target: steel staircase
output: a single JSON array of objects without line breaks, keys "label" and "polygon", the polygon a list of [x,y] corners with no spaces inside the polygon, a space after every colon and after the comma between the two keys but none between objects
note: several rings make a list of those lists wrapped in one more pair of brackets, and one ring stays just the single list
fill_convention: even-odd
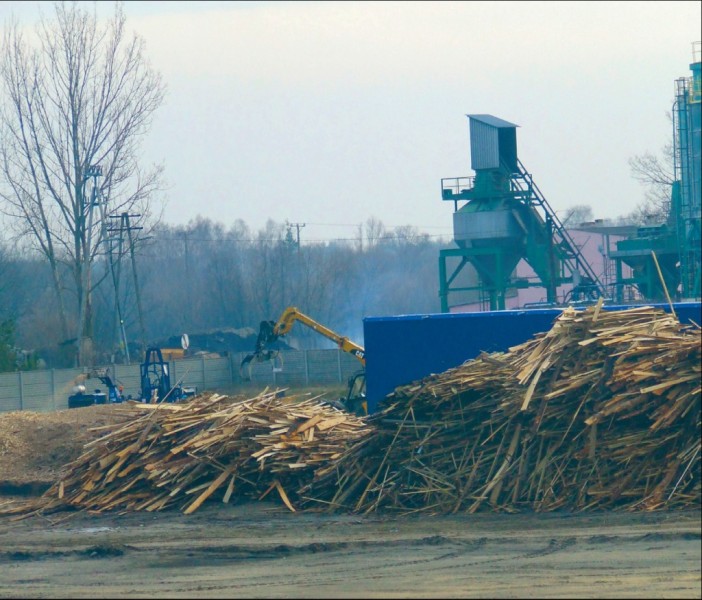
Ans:
[{"label": "steel staircase", "polygon": [[532,176],[525,168],[521,161],[517,159],[518,172],[511,175],[511,183],[517,196],[532,208],[540,208],[545,215],[541,215],[545,224],[547,220],[551,222],[554,246],[559,249],[563,263],[571,275],[577,271],[591,280],[596,287],[599,295],[603,297],[607,296],[605,287],[586,260],[558,217],[546,200],[544,196],[534,181]]}]

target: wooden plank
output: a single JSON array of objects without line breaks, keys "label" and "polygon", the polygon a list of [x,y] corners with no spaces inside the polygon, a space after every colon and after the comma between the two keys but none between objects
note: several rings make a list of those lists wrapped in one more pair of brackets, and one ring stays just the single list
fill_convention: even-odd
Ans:
[{"label": "wooden plank", "polygon": [[294,508],[289,499],[282,486],[278,480],[275,480],[274,484],[279,493],[280,496],[284,503],[289,509],[292,512],[296,512],[295,508]]},{"label": "wooden plank", "polygon": [[184,510],[184,514],[190,514],[196,510],[227,478],[231,473],[228,471],[223,471],[195,501]]}]

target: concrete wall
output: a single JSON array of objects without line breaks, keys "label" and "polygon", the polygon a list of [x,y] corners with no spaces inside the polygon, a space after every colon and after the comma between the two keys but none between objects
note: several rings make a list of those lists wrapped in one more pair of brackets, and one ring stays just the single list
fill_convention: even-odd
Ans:
[{"label": "concrete wall", "polygon": [[[254,364],[251,370],[251,382],[243,381],[240,375],[239,366],[246,353],[235,353],[223,358],[197,358],[169,361],[172,385],[181,380],[184,386],[196,386],[198,391],[223,391],[229,393],[268,386],[280,388],[339,384],[343,387],[350,376],[361,368],[360,362],[349,354],[336,349],[324,350],[287,351],[281,353],[282,365],[276,363],[275,371],[271,362]],[[68,409],[68,398],[76,381],[76,377],[84,373],[84,369],[53,369],[39,371],[0,373],[0,412],[26,410],[41,412]],[[112,366],[115,381],[124,386],[124,394],[137,398],[140,391],[140,364],[127,365],[116,365]],[[84,383],[88,392],[98,388],[107,393],[105,386],[97,379],[88,379]]]}]

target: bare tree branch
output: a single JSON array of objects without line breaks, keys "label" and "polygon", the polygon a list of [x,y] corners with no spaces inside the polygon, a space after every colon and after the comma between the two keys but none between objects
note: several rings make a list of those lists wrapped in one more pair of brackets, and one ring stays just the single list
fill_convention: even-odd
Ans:
[{"label": "bare tree branch", "polygon": [[[25,232],[50,263],[54,278],[54,289],[60,307],[63,339],[69,337],[69,319],[76,319],[77,338],[91,336],[89,293],[100,281],[90,281],[90,268],[101,250],[105,229],[98,215],[92,215],[94,205],[87,184],[86,170],[92,165],[102,166],[102,179],[92,178],[96,201],[106,202],[107,213],[135,212],[140,215],[137,225],[146,224],[152,215],[151,202],[161,187],[162,167],[156,166],[144,172],[138,165],[140,143],[149,128],[153,114],[163,102],[165,88],[160,76],[149,65],[143,53],[143,41],[135,35],[128,37],[121,5],[117,2],[113,18],[104,25],[79,2],[56,2],[52,21],[42,18],[37,30],[37,42],[34,48],[25,40],[17,23],[9,24],[4,33],[0,63],[0,82],[3,86],[0,109],[0,210],[14,221],[16,233]],[[70,311],[65,304],[61,265],[68,267],[73,279],[74,301]]]},{"label": "bare tree branch", "polygon": [[672,142],[662,148],[662,156],[656,156],[649,152],[629,158],[629,164],[632,176],[645,187],[645,199],[634,211],[631,216],[635,220],[640,221],[653,220],[661,222],[665,221],[670,213],[672,192],[672,186],[674,179],[674,152]]}]

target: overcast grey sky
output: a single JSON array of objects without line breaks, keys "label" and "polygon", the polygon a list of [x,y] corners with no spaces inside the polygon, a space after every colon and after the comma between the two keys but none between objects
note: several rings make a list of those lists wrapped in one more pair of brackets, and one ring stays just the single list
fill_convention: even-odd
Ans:
[{"label": "overcast grey sky", "polygon": [[[356,226],[374,216],[388,226],[412,225],[432,235],[451,235],[453,203],[440,201],[440,178],[471,175],[467,113],[488,113],[517,124],[518,155],[553,208],[561,215],[571,205],[590,204],[596,218],[613,218],[630,212],[644,197],[644,189],[631,177],[628,158],[648,151],[658,155],[673,135],[669,118],[676,78],[689,76],[693,42],[700,39],[701,3],[697,1],[549,2],[151,2],[125,1],[128,27],[145,38],[147,54],[168,85],[167,101],[157,114],[144,147],[145,162],[164,162],[169,187],[166,222],[181,225],[200,215],[228,225],[239,217],[256,231],[269,219],[305,223],[303,241],[353,237]],[[51,15],[52,2],[0,1],[0,22],[13,13],[23,25],[34,25],[40,10]],[[99,14],[111,14],[112,2],[100,2]]]}]

